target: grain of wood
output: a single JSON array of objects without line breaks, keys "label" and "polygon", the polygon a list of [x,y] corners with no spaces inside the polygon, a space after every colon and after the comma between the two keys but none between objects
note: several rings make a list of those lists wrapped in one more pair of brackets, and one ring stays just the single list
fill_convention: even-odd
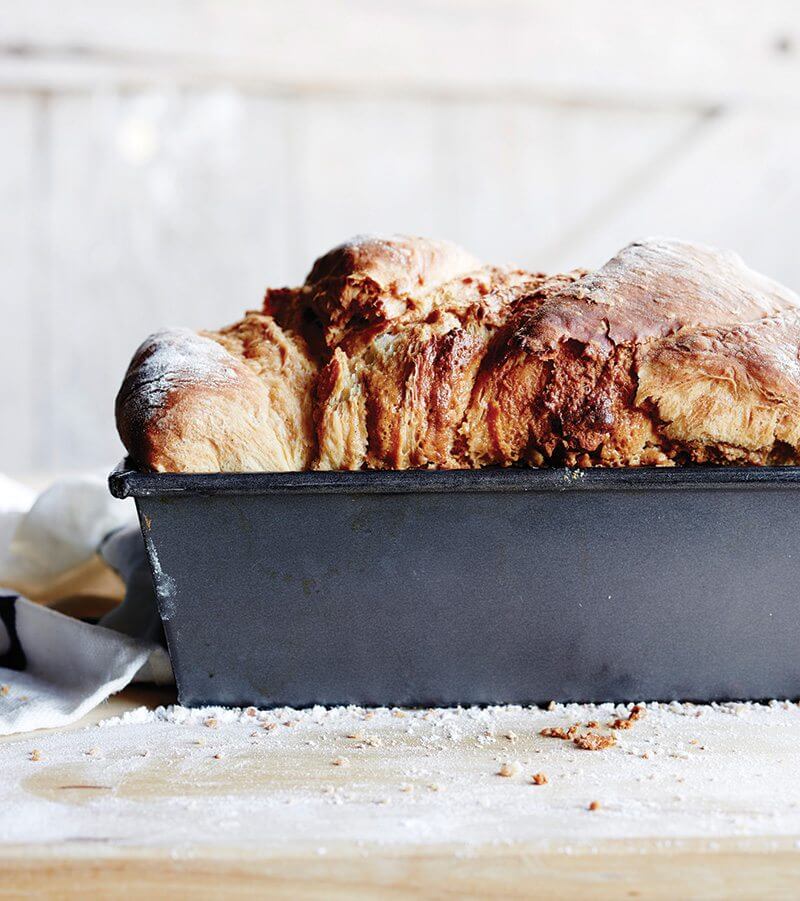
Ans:
[{"label": "grain of wood", "polygon": [[4,1],[0,4],[5,46],[24,51],[6,55],[0,64],[0,83],[85,87],[177,83],[206,85],[219,80],[254,88],[419,94],[588,98],[606,103],[701,105],[742,102],[797,107],[800,96],[800,56],[794,51],[800,37],[796,3],[791,0],[707,0],[702,4],[684,0],[643,4],[630,0],[566,0],[555,5],[543,0],[506,0],[501,4],[477,0],[438,0],[429,4],[363,3],[358,0],[299,0],[290,4],[252,0],[207,0],[202,4],[168,0],[81,0],[60,6],[58,15],[52,15],[49,0]]},{"label": "grain of wood", "polygon": [[286,163],[283,136],[285,109],[282,102],[243,98],[223,91],[191,96],[161,92],[130,96],[59,97],[52,105],[53,176],[52,321],[57,338],[50,357],[51,379],[60,401],[55,409],[50,440],[58,452],[58,467],[105,466],[122,453],[113,425],[113,398],[133,350],[147,334],[170,323],[198,327],[220,325],[239,317],[244,308],[258,307],[266,283],[282,283],[288,274],[284,221],[287,202],[284,181]]},{"label": "grain of wood", "polygon": [[42,462],[36,457],[40,446],[37,440],[36,405],[38,371],[34,355],[41,344],[41,333],[35,334],[38,323],[30,301],[36,292],[35,255],[36,251],[35,234],[38,194],[36,182],[38,104],[34,98],[20,94],[0,96],[0,120],[3,132],[0,172],[0,271],[2,275],[2,297],[0,304],[3,321],[0,338],[0,472],[34,468]]},{"label": "grain of wood", "polygon": [[199,899],[264,897],[294,899],[342,898],[350,899],[442,897],[479,898],[550,898],[576,894],[582,898],[615,901],[623,896],[670,900],[677,897],[716,898],[793,897],[800,877],[800,862],[792,843],[703,842],[689,841],[669,850],[659,840],[570,847],[569,854],[523,846],[482,849],[480,853],[465,854],[458,846],[445,846],[422,852],[379,850],[368,854],[354,849],[332,849],[322,857],[312,845],[285,856],[249,851],[245,856],[221,844],[217,849],[187,847],[166,852],[138,847],[106,849],[95,842],[37,848],[9,848],[0,850],[0,884],[13,896],[45,895],[66,898],[101,897],[111,899],[188,896]]},{"label": "grain of wood", "polygon": [[449,162],[438,159],[436,120],[441,111],[436,103],[389,101],[310,100],[297,104],[293,113],[297,130],[293,136],[296,153],[292,167],[296,181],[297,279],[304,277],[315,257],[348,237],[362,233],[447,234],[447,225],[452,219],[442,208],[446,202],[440,191],[440,178]]},{"label": "grain of wood", "polygon": [[792,250],[797,231],[794,215],[800,203],[800,158],[794,149],[800,140],[800,119],[783,119],[776,123],[764,114],[741,111],[715,117],[669,159],[664,159],[649,179],[641,182],[600,218],[572,231],[560,252],[561,257],[586,260],[589,265],[596,265],[631,237],[652,234],[676,235],[693,240],[734,248],[743,255],[748,264],[800,291],[800,256]]},{"label": "grain of wood", "polygon": [[[575,892],[586,898],[651,897],[791,897],[800,873],[796,834],[783,831],[795,818],[797,780],[791,752],[798,727],[796,705],[774,703],[771,707],[659,707],[637,725],[658,755],[649,763],[616,748],[618,773],[612,774],[611,757],[587,755],[574,759],[569,744],[546,743],[548,784],[534,791],[526,779],[497,779],[487,765],[497,750],[479,743],[481,715],[517,722],[519,752],[527,757],[543,742],[534,729],[519,728],[525,720],[565,722],[566,710],[436,711],[429,719],[414,710],[401,720],[379,711],[369,724],[389,739],[379,751],[354,750],[350,768],[330,767],[327,747],[345,738],[364,714],[341,712],[332,729],[323,712],[294,714],[297,725],[254,745],[249,737],[254,717],[222,711],[214,748],[196,750],[190,739],[203,729],[203,714],[184,714],[150,725],[148,756],[143,757],[142,717],[93,729],[98,711],[74,727],[37,733],[42,760],[30,762],[31,736],[0,738],[5,778],[0,788],[8,817],[0,817],[0,894],[52,894],[62,897],[154,895],[309,897],[553,897]],[[169,700],[165,693],[130,689],[105,704],[101,715],[118,714],[143,702],[151,707]],[[710,749],[700,757],[670,753],[672,746],[695,748],[688,736],[701,734]],[[440,792],[422,791],[430,768],[441,770]],[[714,778],[732,766],[744,767],[749,779]],[[765,790],[777,771],[785,786],[781,794]],[[469,814],[454,818],[455,795],[468,805]],[[105,753],[88,759],[84,752],[97,740]],[[46,813],[35,837],[31,812]],[[651,824],[640,835],[635,823],[643,817]],[[447,729],[460,717],[461,727],[446,738]],[[428,731],[440,735],[435,743],[424,741]],[[275,713],[259,711],[254,719],[271,718]],[[504,721],[495,732],[499,737],[509,731]]]},{"label": "grain of wood", "polygon": [[587,106],[570,110],[516,103],[477,104],[461,103],[443,108],[442,142],[441,193],[447,198],[446,233],[485,258],[554,272],[588,264],[572,246],[563,246],[562,238],[588,220],[601,232],[605,206],[616,195],[628,196],[630,182],[636,173],[650,170],[694,120],[694,114],[686,112],[659,112],[601,111]]}]

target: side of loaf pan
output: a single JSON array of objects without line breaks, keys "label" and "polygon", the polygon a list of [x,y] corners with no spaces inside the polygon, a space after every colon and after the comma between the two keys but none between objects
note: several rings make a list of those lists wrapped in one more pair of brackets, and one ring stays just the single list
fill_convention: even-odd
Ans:
[{"label": "side of loaf pan", "polygon": [[454,705],[561,701],[718,700],[800,697],[800,549],[798,468],[687,468],[640,470],[500,470],[183,475],[139,473],[123,465],[109,477],[114,496],[135,497],[181,700],[186,705]]}]

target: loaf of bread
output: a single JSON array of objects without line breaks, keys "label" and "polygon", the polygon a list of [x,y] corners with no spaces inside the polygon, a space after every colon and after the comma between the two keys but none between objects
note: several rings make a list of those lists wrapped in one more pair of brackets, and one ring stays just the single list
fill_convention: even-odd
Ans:
[{"label": "loaf of bread", "polygon": [[800,300],[793,292],[747,268],[736,254],[673,240],[654,239],[631,243],[599,270],[553,275],[485,264],[451,243],[399,236],[357,238],[317,259],[302,287],[268,291],[262,309],[219,331],[170,330],[149,337],[133,357],[117,399],[117,429],[133,461],[145,470],[189,472],[441,468],[524,465],[627,466],[714,463],[770,465],[800,463]]}]

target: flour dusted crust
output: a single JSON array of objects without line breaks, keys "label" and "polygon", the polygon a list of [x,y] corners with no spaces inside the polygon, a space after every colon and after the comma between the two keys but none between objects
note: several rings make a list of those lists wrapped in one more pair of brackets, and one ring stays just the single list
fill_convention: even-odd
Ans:
[{"label": "flour dusted crust", "polygon": [[198,334],[183,329],[160,332],[148,338],[135,354],[117,398],[117,422],[121,438],[132,458],[147,468],[160,472],[289,471],[307,469],[313,461],[314,442],[311,397],[317,367],[302,339],[283,331],[270,316],[249,313],[241,322],[221,331]]},{"label": "flour dusted crust", "polygon": [[357,238],[318,259],[302,287],[267,291],[263,311],[249,313],[238,323],[216,332],[165,331],[149,338],[136,353],[117,399],[117,425],[128,452],[145,469],[188,472],[533,465],[626,466],[705,462],[759,464],[800,462],[800,300],[790,291],[747,268],[736,254],[673,240],[653,239],[631,244],[598,270],[553,276],[484,264],[449,242],[403,237]]}]

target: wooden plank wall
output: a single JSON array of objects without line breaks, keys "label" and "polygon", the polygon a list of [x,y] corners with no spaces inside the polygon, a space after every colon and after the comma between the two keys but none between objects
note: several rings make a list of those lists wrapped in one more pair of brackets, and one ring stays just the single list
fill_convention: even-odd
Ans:
[{"label": "wooden plank wall", "polygon": [[121,453],[112,421],[113,398],[128,357],[145,334],[164,324],[216,325],[259,303],[264,285],[299,281],[318,253],[355,232],[396,230],[451,237],[490,259],[549,269],[598,264],[624,242],[647,233],[668,233],[735,247],[754,265],[800,289],[797,213],[800,200],[800,6],[793,0],[674,0],[646,4],[629,0],[414,0],[401,4],[383,0],[138,0],[0,0],[0,264],[3,343],[0,359],[0,471],[20,473],[109,467]]}]

